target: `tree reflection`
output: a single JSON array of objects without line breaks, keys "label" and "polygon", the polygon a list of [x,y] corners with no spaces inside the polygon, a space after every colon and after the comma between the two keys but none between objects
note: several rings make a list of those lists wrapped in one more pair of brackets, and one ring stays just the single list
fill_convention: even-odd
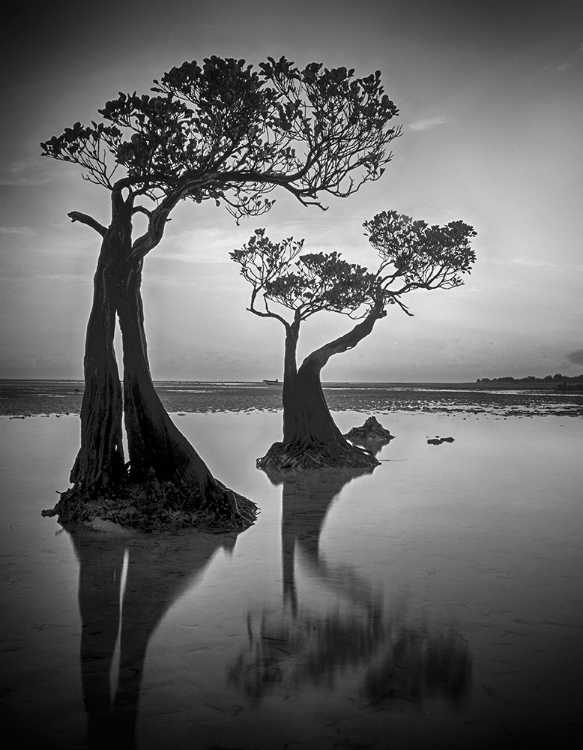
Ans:
[{"label": "tree reflection", "polygon": [[[79,576],[79,602],[82,626],[80,658],[83,694],[88,720],[88,739],[90,748],[103,748],[115,745],[130,749],[136,747],[135,733],[140,690],[148,644],[161,620],[178,597],[199,580],[218,549],[232,550],[236,541],[235,535],[213,535],[196,532],[152,538],[121,533],[104,533],[81,527],[68,529],[80,567]],[[119,646],[119,671],[114,691],[110,689],[111,675],[117,643]]]},{"label": "tree reflection", "polygon": [[297,552],[301,558],[303,566],[310,574],[324,583],[326,587],[353,602],[368,607],[374,598],[367,581],[360,577],[349,567],[331,566],[320,553],[320,538],[328,512],[344,486],[357,477],[374,472],[374,467],[354,469],[324,469],[282,473],[267,472],[272,484],[282,484],[282,517],[281,521],[283,600],[290,604],[293,612],[297,611],[297,597],[295,575]]},{"label": "tree reflection", "polygon": [[[330,565],[320,552],[320,539],[327,514],[344,486],[358,476],[371,471],[322,469],[269,475],[271,482],[282,485],[282,558],[283,604],[282,609],[248,613],[249,641],[229,670],[228,680],[257,704],[268,694],[290,692],[305,686],[333,690],[339,676],[351,669],[357,694],[370,705],[385,708],[396,707],[414,708],[428,699],[443,696],[455,704],[465,695],[470,683],[471,659],[466,643],[455,627],[440,628],[411,622],[401,604],[394,603],[387,609],[371,584],[350,566]],[[323,593],[315,605],[313,591],[308,604],[301,603],[296,582],[296,566],[309,576],[310,588],[323,587]]]},{"label": "tree reflection", "polygon": [[371,704],[393,707],[406,700],[413,708],[434,697],[442,696],[455,705],[461,701],[467,691],[471,669],[471,660],[465,641],[453,626],[441,631],[431,631],[425,626],[415,629],[402,624],[390,632],[388,648],[384,648],[380,663],[369,670],[364,681],[363,692]]}]

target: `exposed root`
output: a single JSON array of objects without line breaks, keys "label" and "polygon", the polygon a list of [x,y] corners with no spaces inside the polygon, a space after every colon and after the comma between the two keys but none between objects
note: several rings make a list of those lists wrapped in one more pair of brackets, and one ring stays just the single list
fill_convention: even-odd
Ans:
[{"label": "exposed root", "polygon": [[74,487],[61,494],[60,500],[53,509],[41,511],[43,516],[58,516],[58,520],[62,525],[79,523],[90,524],[96,519],[111,521],[121,526],[150,532],[171,530],[183,528],[195,528],[209,532],[217,533],[246,529],[255,522],[259,508],[252,501],[227,488],[216,480],[205,490],[203,498],[200,492],[185,493],[184,488],[177,488],[172,482],[161,482],[153,478],[143,483],[126,483],[115,491],[101,490],[97,492]]},{"label": "exposed root", "polygon": [[256,465],[258,469],[275,471],[291,469],[342,468],[364,468],[378,466],[380,463],[370,451],[348,443],[300,445],[296,443],[285,444],[277,441],[271,446],[266,455],[261,458],[257,459]]}]

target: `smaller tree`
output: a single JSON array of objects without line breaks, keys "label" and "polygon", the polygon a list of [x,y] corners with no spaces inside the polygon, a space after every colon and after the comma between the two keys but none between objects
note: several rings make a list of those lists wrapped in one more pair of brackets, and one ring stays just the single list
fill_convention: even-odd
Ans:
[{"label": "smaller tree", "polygon": [[[295,241],[291,237],[275,244],[265,234],[265,230],[259,228],[243,248],[232,252],[230,257],[241,266],[241,275],[252,285],[249,311],[258,316],[278,320],[285,328],[283,395],[283,442],[274,444],[266,456],[258,460],[258,468],[290,468],[296,466],[375,466],[378,462],[371,453],[352,445],[345,439],[332,418],[321,388],[320,371],[332,355],[351,348],[372,329],[373,318],[384,315],[382,297],[377,286],[375,275],[363,267],[343,260],[337,252],[302,254],[303,240]],[[305,320],[323,310],[340,313],[353,318],[365,318],[350,333],[311,353],[298,370],[296,356],[300,327]],[[293,315],[285,317],[281,308],[289,309]]]},{"label": "smaller tree", "polygon": [[[378,270],[373,273],[362,266],[346,262],[336,253],[301,254],[304,242],[289,238],[277,244],[268,239],[263,229],[258,229],[245,246],[229,254],[241,267],[241,274],[252,286],[249,311],[258,316],[277,319],[283,324],[286,331],[283,388],[283,441],[273,444],[266,455],[257,462],[259,468],[277,469],[326,466],[365,467],[379,464],[372,453],[351,444],[336,426],[326,402],[321,384],[321,371],[333,355],[350,350],[371,333],[377,321],[386,315],[387,305],[396,304],[409,315],[413,315],[401,299],[406,293],[419,289],[451,289],[463,284],[461,275],[469,272],[476,257],[469,240],[476,234],[472,227],[460,221],[434,227],[391,211],[378,214],[364,225],[370,242],[382,259]],[[345,334],[311,352],[297,368],[296,356],[300,327],[307,318],[323,310],[344,314],[361,321]],[[291,320],[273,308],[274,304],[292,311]]]}]

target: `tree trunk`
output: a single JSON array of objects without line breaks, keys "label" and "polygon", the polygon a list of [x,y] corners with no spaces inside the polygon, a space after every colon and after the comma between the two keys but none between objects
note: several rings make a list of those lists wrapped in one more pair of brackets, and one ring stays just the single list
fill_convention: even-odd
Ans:
[{"label": "tree trunk", "polygon": [[[71,474],[72,488],[63,494],[57,506],[44,515],[58,515],[62,522],[90,521],[95,517],[148,529],[170,524],[220,530],[246,528],[255,521],[256,504],[227,488],[213,476],[204,462],[171,420],[155,391],[149,367],[140,287],[143,258],[150,245],[136,257],[131,241],[131,202],[117,194],[112,199],[112,224],[103,233],[103,241],[95,279],[93,305],[87,331],[85,362],[85,389],[81,413],[81,447]],[[113,343],[117,313],[121,327],[124,367],[123,399]],[[129,466],[124,463],[122,436],[122,413],[124,417],[128,442]]]},{"label": "tree trunk", "polygon": [[333,466],[358,467],[374,466],[379,463],[370,452],[353,445],[343,436],[333,419],[325,399],[321,385],[320,372],[332,356],[351,349],[372,332],[374,325],[386,312],[378,305],[373,307],[365,319],[346,334],[316,350],[306,357],[297,371],[296,366],[297,330],[295,337],[289,329],[286,336],[283,397],[284,425],[283,443],[275,443],[264,457],[258,459],[257,466],[263,469],[302,468]]},{"label": "tree trunk", "polygon": [[315,443],[332,442],[342,436],[333,421],[323,396],[319,378],[319,370],[304,367],[306,360],[298,372],[296,362],[296,355],[299,327],[291,329],[286,334],[284,366],[284,379],[282,399],[283,407],[283,444],[293,444],[307,448]]},{"label": "tree trunk", "polygon": [[308,439],[313,442],[329,444],[345,444],[346,441],[333,419],[325,399],[321,384],[320,375],[323,364],[312,353],[304,360],[298,371],[298,387],[302,397],[304,413],[306,417],[301,427],[301,434],[304,441]]},{"label": "tree trunk", "polygon": [[374,306],[362,322],[358,324],[346,334],[314,351],[304,359],[298,371],[297,378],[298,386],[304,405],[304,410],[308,416],[310,433],[315,440],[321,443],[345,445],[347,442],[336,425],[333,419],[325,399],[321,384],[321,371],[333,355],[350,350],[371,333],[377,320],[386,314],[382,308]]},{"label": "tree trunk", "polygon": [[124,475],[124,461],[122,437],[122,394],[114,347],[114,338],[116,319],[116,270],[120,259],[127,250],[131,237],[131,216],[120,200],[114,201],[112,223],[104,236],[94,280],[94,299],[87,328],[84,364],[85,387],[81,410],[81,447],[71,473],[70,479],[78,489],[100,489],[117,486]]},{"label": "tree trunk", "polygon": [[289,442],[298,431],[302,418],[302,402],[298,388],[297,375],[296,353],[299,334],[299,323],[295,323],[286,328],[286,332],[284,356],[284,371],[282,397],[283,411],[283,443]]},{"label": "tree trunk", "polygon": [[118,307],[124,355],[124,409],[130,467],[130,477],[132,481],[145,482],[154,477],[156,481],[170,483],[180,490],[187,505],[193,509],[199,508],[210,495],[223,494],[226,500],[229,492],[212,475],[210,471],[193,447],[175,425],[164,408],[154,388],[148,362],[142,302],[140,293],[142,260],[127,270],[120,293]]}]

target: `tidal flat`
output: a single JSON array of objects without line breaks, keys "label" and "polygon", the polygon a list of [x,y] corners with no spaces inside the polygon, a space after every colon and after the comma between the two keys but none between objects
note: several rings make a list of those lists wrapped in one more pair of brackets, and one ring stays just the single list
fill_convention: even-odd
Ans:
[{"label": "tidal flat", "polygon": [[[456,398],[415,388],[398,397],[375,388],[348,397],[334,392],[334,417],[344,432],[373,414],[396,437],[376,454],[382,464],[368,473],[321,470],[269,479],[254,463],[282,433],[277,390],[240,385],[229,409],[215,391],[236,386],[195,384],[190,390],[210,391],[193,407],[181,386],[171,415],[221,481],[257,503],[261,511],[256,524],[241,534],[216,535],[188,532],[148,535],[108,528],[64,530],[55,519],[40,516],[68,486],[68,475],[79,444],[79,419],[68,402],[51,409],[59,388],[0,418],[2,497],[0,568],[0,704],[3,745],[12,748],[66,748],[103,747],[250,750],[333,748],[579,748],[583,739],[583,587],[582,396],[465,393]],[[437,437],[454,438],[438,445],[426,442]],[[74,385],[68,398],[80,399]]]}]

